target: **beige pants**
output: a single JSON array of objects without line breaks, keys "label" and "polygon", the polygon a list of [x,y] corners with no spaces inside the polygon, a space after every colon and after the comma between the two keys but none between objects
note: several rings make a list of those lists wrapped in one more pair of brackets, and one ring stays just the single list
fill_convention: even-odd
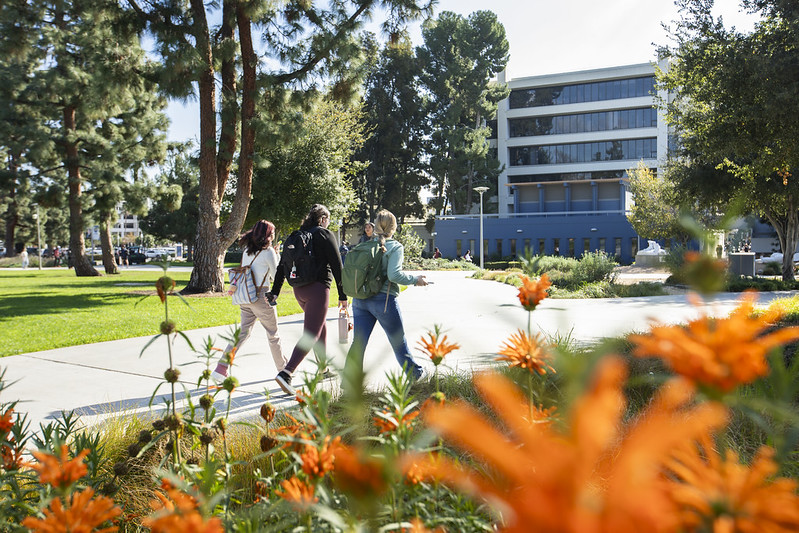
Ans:
[{"label": "beige pants", "polygon": [[[275,364],[279,372],[285,367],[287,360],[282,351],[278,329],[277,319],[278,317],[276,307],[269,305],[266,299],[263,295],[259,295],[259,297],[254,303],[241,305],[241,329],[238,341],[236,345],[237,349],[249,338],[252,329],[257,319],[261,323],[267,333],[270,350]],[[234,346],[228,345],[226,352]]]}]

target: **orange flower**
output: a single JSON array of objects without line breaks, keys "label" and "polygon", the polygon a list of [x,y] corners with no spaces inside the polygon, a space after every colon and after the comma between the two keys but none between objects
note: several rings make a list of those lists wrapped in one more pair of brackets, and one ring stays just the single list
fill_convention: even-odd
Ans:
[{"label": "orange flower", "polygon": [[175,280],[167,276],[163,276],[157,280],[155,284],[158,296],[163,304],[166,299],[167,294],[171,294],[175,288],[176,284]]},{"label": "orange flower", "polygon": [[491,420],[462,402],[430,408],[425,417],[431,426],[485,465],[474,471],[443,458],[421,464],[421,475],[432,475],[446,483],[483,497],[506,517],[505,532],[528,532],[531,523],[541,532],[618,533],[675,531],[677,523],[675,505],[665,494],[661,477],[663,460],[676,445],[724,424],[727,415],[723,407],[713,404],[691,406],[693,390],[686,381],[676,381],[662,390],[647,410],[628,428],[621,427],[625,404],[623,392],[627,369],[619,358],[609,358],[600,363],[592,388],[577,401],[571,413],[570,431],[561,434],[552,424],[530,424],[528,403],[520,391],[507,379],[493,373],[475,377],[475,385],[504,424],[502,428],[495,427]]},{"label": "orange flower", "polygon": [[59,488],[63,488],[67,487],[82,477],[86,475],[88,469],[82,460],[90,453],[90,449],[85,449],[72,459],[68,459],[69,450],[66,445],[62,445],[60,449],[60,458],[49,453],[38,451],[32,453],[38,462],[29,464],[33,469],[37,471],[41,482],[49,484],[54,487]]},{"label": "orange flower", "polygon": [[521,276],[521,280],[523,284],[519,289],[518,297],[523,307],[529,311],[533,311],[540,302],[548,296],[547,290],[551,285],[548,275],[545,273],[536,281],[531,280],[528,276]]},{"label": "orange flower", "polygon": [[206,520],[198,510],[199,506],[197,500],[192,496],[187,494],[176,488],[169,482],[165,480],[162,486],[168,495],[156,492],[157,500],[151,501],[151,506],[156,512],[142,521],[143,526],[151,528],[151,533],[181,533],[185,532],[198,533],[224,533],[222,522],[217,516]]},{"label": "orange flower", "polygon": [[417,344],[420,348],[432,361],[437,367],[447,354],[461,347],[456,343],[448,343],[446,335],[441,336],[441,331],[440,327],[436,325],[433,332],[428,331],[429,340],[423,337]]},{"label": "orange flower", "polygon": [[385,492],[387,488],[387,480],[386,465],[383,459],[372,456],[364,456],[363,452],[342,444],[335,449],[335,468],[333,480],[340,490],[357,498],[375,497]]},{"label": "orange flower", "polygon": [[13,414],[14,408],[9,407],[3,415],[0,415],[0,432],[4,433],[10,431],[14,424],[13,418]]},{"label": "orange flower", "polygon": [[516,334],[512,335],[502,348],[498,353],[501,357],[496,359],[500,361],[507,361],[510,366],[515,366],[523,369],[527,369],[530,373],[538,373],[543,376],[548,371],[556,372],[547,362],[552,357],[543,349],[543,341],[539,335],[531,336],[521,329]]},{"label": "orange flower", "polygon": [[313,485],[307,484],[300,480],[296,476],[281,482],[281,486],[284,492],[276,491],[276,494],[292,504],[295,509],[300,512],[306,511],[312,504],[317,502],[318,498],[314,494],[315,490]]},{"label": "orange flower", "polygon": [[373,419],[375,426],[379,429],[381,433],[389,433],[395,431],[400,428],[407,429],[411,428],[415,419],[420,414],[419,410],[401,412],[397,409],[393,413],[386,410],[379,412]]},{"label": "orange flower", "polygon": [[18,446],[15,440],[12,437],[10,440],[2,443],[0,443],[0,456],[2,460],[2,466],[7,471],[15,470],[19,469],[22,464],[22,448]]},{"label": "orange flower", "polygon": [[639,357],[660,357],[677,373],[695,382],[714,387],[722,391],[728,391],[739,385],[751,382],[769,372],[766,356],[769,351],[778,346],[799,338],[799,327],[784,328],[764,336],[758,336],[782,315],[779,309],[770,309],[758,317],[753,316],[755,293],[746,293],[739,306],[726,318],[714,319],[704,316],[689,322],[686,327],[678,326],[653,326],[648,335],[634,335],[629,338],[636,346],[633,354]]},{"label": "orange flower", "polygon": [[749,468],[740,464],[735,453],[728,450],[724,460],[714,448],[709,437],[701,440],[701,446],[683,445],[676,450],[667,465],[670,470],[669,483],[669,494],[680,510],[681,530],[696,531],[709,524],[713,524],[712,531],[731,531],[745,533],[758,533],[762,531],[785,533],[799,531],[799,497],[796,492],[798,482],[784,477],[768,482],[779,470],[773,459],[774,449],[762,446]]},{"label": "orange flower", "polygon": [[117,526],[112,526],[100,529],[94,529],[121,514],[121,509],[115,505],[113,499],[103,496],[93,498],[95,492],[90,487],[85,490],[72,494],[69,499],[69,503],[65,508],[60,498],[54,498],[49,507],[43,510],[44,518],[26,517],[21,524],[35,533],[58,533],[62,532],[87,533],[91,532],[100,533],[110,533],[118,530]]},{"label": "orange flower", "polygon": [[335,450],[340,444],[341,438],[337,437],[331,441],[331,436],[326,436],[323,443],[319,449],[315,443],[309,443],[305,445],[305,452],[301,455],[302,465],[302,470],[311,478],[315,477],[320,478],[333,469],[334,457]]},{"label": "orange flower", "polygon": [[402,533],[445,533],[446,530],[440,526],[434,530],[430,530],[426,528],[423,521],[419,518],[415,518],[410,521],[410,529],[403,527],[401,530]]}]

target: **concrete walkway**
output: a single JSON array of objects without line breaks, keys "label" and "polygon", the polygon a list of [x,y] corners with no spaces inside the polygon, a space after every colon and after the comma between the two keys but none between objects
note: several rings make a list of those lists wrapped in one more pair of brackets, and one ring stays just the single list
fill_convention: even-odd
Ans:
[{"label": "concrete walkway", "polygon": [[[0,369],[5,370],[6,386],[1,401],[21,400],[17,408],[28,415],[33,427],[59,416],[60,411],[76,410],[88,424],[120,412],[147,412],[150,399],[168,366],[167,340],[159,338],[140,356],[150,338],[140,337],[11,356],[0,359]],[[432,363],[423,360],[416,347],[420,338],[436,324],[442,325],[450,341],[459,343],[462,348],[447,356],[446,363],[453,372],[469,370],[492,362],[498,349],[515,330],[526,327],[528,314],[518,305],[517,288],[495,282],[467,279],[471,272],[425,272],[432,284],[425,288],[409,287],[399,298],[409,344],[423,366],[432,372]],[[602,338],[645,329],[651,319],[677,324],[698,315],[684,295],[641,298],[580,300],[545,300],[533,315],[534,326],[547,335],[570,336],[575,342],[588,343]],[[284,395],[274,381],[276,370],[269,354],[265,331],[258,324],[236,359],[233,373],[242,383],[233,396],[232,416],[255,414],[268,392],[277,405],[294,405],[294,399]],[[396,371],[398,367],[383,330],[376,326],[366,353],[365,365],[369,387],[381,387],[387,372]],[[173,344],[173,357],[180,370],[184,389],[195,399],[206,391],[196,385],[205,366],[179,337]],[[338,344],[336,320],[337,310],[331,309],[328,318],[327,349],[336,366],[343,366],[347,345]],[[289,355],[302,330],[302,315],[280,318],[280,330],[284,352]],[[221,337],[232,330],[227,326],[186,331],[192,343],[198,348],[209,335],[221,349],[226,343]],[[718,316],[725,315],[734,307],[739,294],[723,294],[706,304],[706,313]],[[153,410],[161,410],[168,395],[167,384],[162,384],[153,402]],[[299,369],[299,373],[314,371],[313,357],[309,356]],[[785,293],[761,294],[761,304]],[[327,387],[338,387],[337,379],[324,382]],[[225,409],[220,393],[217,409]]]}]

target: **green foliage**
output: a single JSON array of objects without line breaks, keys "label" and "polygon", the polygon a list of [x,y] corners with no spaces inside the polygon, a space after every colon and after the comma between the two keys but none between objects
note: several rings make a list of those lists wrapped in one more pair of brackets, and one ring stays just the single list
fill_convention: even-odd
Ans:
[{"label": "green foliage", "polygon": [[426,172],[425,138],[431,127],[425,111],[425,102],[419,79],[419,65],[408,38],[404,38],[395,43],[388,43],[379,54],[364,83],[364,108],[368,138],[355,156],[367,165],[353,182],[360,205],[351,218],[360,223],[365,220],[372,220],[380,209],[385,208],[393,212],[400,222],[411,216],[422,216],[424,212],[419,193],[429,182]]},{"label": "green foliage", "polygon": [[615,277],[614,270],[618,265],[612,257],[603,251],[585,253],[578,262],[572,269],[572,276],[573,282],[579,284],[583,283],[602,282],[607,282],[612,283]]},{"label": "green foliage", "polygon": [[483,123],[495,117],[497,103],[509,94],[508,87],[490,82],[507,65],[509,48],[504,28],[493,12],[486,10],[473,12],[467,18],[449,11],[441,12],[437,19],[425,21],[422,30],[424,45],[416,50],[422,69],[421,78],[429,99],[428,111],[434,127],[430,140],[429,155],[435,197],[430,204],[441,214],[446,213],[448,206],[455,213],[468,213],[477,200],[477,195],[472,189],[477,186],[489,186],[488,198],[496,194],[496,179],[501,170],[498,160],[489,151],[487,141],[490,131]]},{"label": "green foliage", "polygon": [[425,245],[423,240],[416,232],[410,224],[401,224],[393,237],[404,246],[404,254],[405,260],[419,258],[421,258],[421,253]]},{"label": "green foliage", "polygon": [[361,165],[351,160],[352,155],[364,142],[363,114],[359,109],[329,102],[321,102],[303,117],[297,136],[288,143],[269,149],[258,150],[258,155],[265,163],[256,169],[253,181],[252,198],[247,220],[248,227],[264,217],[275,224],[279,234],[286,235],[298,227],[312,204],[321,203],[329,207],[334,223],[339,220],[355,206],[356,201],[351,182],[352,176],[361,169]]},{"label": "green foliage", "polygon": [[564,272],[570,272],[576,267],[578,260],[574,258],[563,257],[559,256],[541,255],[528,256],[520,259],[523,271],[529,276],[539,276],[544,273],[555,271]]},{"label": "green foliage", "polygon": [[658,87],[673,96],[660,104],[679,136],[681,148],[677,158],[670,162],[669,177],[674,180],[682,197],[709,211],[742,214],[753,212],[765,217],[777,232],[784,258],[782,273],[785,280],[795,278],[791,261],[799,233],[797,213],[799,182],[793,176],[799,166],[799,151],[794,141],[799,133],[799,116],[793,103],[799,98],[799,88],[791,74],[799,47],[799,28],[793,20],[783,18],[781,9],[775,10],[775,16],[764,20],[749,34],[726,28],[711,12],[712,2],[687,2],[673,33],[675,46],[661,48],[659,56],[668,61],[669,69],[658,74]]},{"label": "green foliage", "polygon": [[627,217],[636,233],[643,238],[657,240],[679,237],[684,241],[686,237],[684,231],[680,225],[680,214],[673,182],[667,180],[657,176],[647,165],[640,161],[635,169],[631,169],[627,171],[630,178],[629,187],[634,202]]}]

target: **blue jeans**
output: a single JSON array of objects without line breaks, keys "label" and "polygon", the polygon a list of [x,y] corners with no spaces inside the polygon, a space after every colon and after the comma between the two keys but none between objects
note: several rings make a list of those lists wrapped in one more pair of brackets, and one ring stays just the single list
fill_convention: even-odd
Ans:
[{"label": "blue jeans", "polygon": [[395,296],[390,294],[387,301],[386,293],[381,293],[366,299],[353,299],[354,339],[347,356],[347,366],[356,365],[362,372],[365,349],[377,321],[385,331],[398,363],[412,379],[418,379],[422,373],[422,369],[412,358],[405,336],[401,314]]}]

